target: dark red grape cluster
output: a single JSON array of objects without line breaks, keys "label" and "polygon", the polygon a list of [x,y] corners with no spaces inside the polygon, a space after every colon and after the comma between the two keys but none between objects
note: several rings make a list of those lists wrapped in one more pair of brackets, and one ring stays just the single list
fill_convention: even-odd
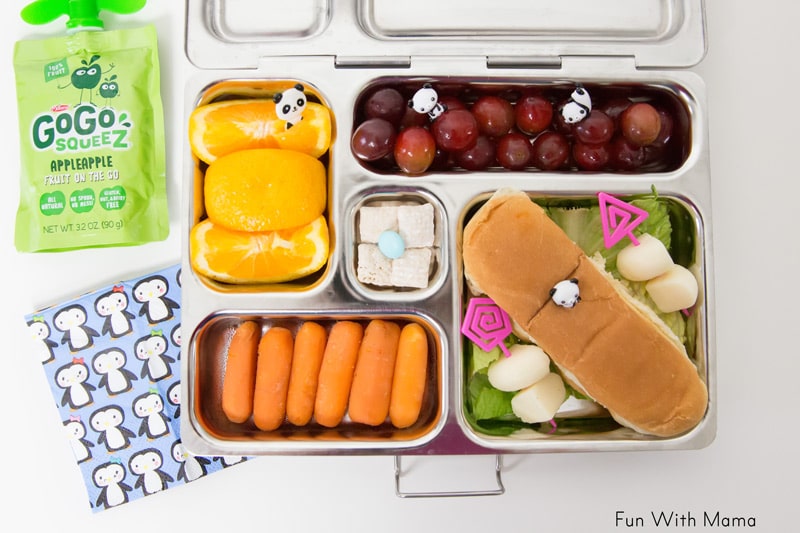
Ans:
[{"label": "dark red grape cluster", "polygon": [[395,85],[374,88],[357,103],[355,128],[351,140],[352,153],[366,166],[380,172],[400,171],[409,175],[418,175],[428,171],[468,170],[473,171],[499,169],[516,170],[638,172],[666,171],[676,168],[686,156],[687,129],[685,116],[680,116],[680,107],[667,97],[650,92],[615,91],[607,88],[588,88],[594,104],[586,117],[576,123],[567,123],[560,110],[569,100],[571,87],[508,88],[497,90],[450,86],[438,98],[447,110],[434,119],[409,107],[408,102],[414,91],[414,86]]}]

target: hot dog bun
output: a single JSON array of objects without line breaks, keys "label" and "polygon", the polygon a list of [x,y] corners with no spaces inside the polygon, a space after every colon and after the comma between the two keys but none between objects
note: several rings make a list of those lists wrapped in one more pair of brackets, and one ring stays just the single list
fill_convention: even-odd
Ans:
[{"label": "hot dog bun", "polygon": [[[708,401],[707,389],[683,347],[656,315],[629,297],[625,289],[588,257],[524,192],[501,188],[471,218],[464,230],[462,248],[465,275],[471,287],[491,298],[538,343],[560,369],[566,380],[605,407],[619,423],[642,433],[665,437],[677,435],[694,428],[704,416]],[[579,280],[580,300],[572,309],[557,305],[550,299],[550,289],[560,281],[572,278]]]}]

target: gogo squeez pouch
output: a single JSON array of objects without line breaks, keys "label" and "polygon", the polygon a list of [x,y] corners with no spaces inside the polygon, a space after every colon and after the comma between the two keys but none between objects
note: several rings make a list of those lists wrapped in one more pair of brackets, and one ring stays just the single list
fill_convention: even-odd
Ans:
[{"label": "gogo squeez pouch", "polygon": [[130,14],[144,6],[146,0],[37,0],[22,10],[22,19],[33,24],[43,24],[64,15],[69,15],[68,35],[38,40],[22,40],[16,43],[14,57],[19,115],[21,158],[20,200],[15,229],[15,247],[22,252],[56,251],[99,246],[132,245],[165,239],[169,231],[166,191],[165,145],[156,33],[153,26],[105,32],[98,16],[99,9]]}]

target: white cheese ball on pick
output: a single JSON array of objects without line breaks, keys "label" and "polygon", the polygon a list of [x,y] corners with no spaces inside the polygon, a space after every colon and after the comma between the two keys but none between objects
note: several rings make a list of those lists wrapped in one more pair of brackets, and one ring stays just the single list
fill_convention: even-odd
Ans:
[{"label": "white cheese ball on pick", "polygon": [[517,391],[531,385],[548,374],[550,366],[550,359],[539,346],[518,344],[509,347],[510,357],[502,356],[488,368],[488,379],[491,385],[497,389],[508,392]]},{"label": "white cheese ball on pick", "polygon": [[566,389],[562,379],[558,374],[548,373],[545,377],[514,395],[511,401],[512,412],[525,423],[536,423],[548,421],[552,419],[566,398]]},{"label": "white cheese ball on pick", "polygon": [[631,243],[621,250],[617,257],[617,268],[622,276],[631,281],[646,281],[664,273],[672,267],[673,261],[664,244],[658,239],[649,234],[644,234],[639,237],[639,245]]},{"label": "white cheese ball on pick", "polygon": [[665,313],[687,309],[695,304],[698,294],[698,282],[694,275],[687,269],[679,265],[673,265],[667,272],[647,282],[645,286],[648,293],[660,310]]}]

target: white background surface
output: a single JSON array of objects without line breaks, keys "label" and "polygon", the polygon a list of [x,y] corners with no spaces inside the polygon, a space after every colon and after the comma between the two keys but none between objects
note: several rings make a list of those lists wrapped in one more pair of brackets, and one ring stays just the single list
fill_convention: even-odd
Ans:
[{"label": "white background surface", "polygon": [[[501,497],[409,500],[395,498],[391,457],[263,457],[202,479],[94,516],[41,368],[31,349],[22,318],[25,313],[115,281],[151,271],[179,261],[180,236],[178,218],[183,146],[183,95],[190,68],[183,52],[183,1],[152,0],[131,22],[154,22],[159,32],[166,120],[171,231],[168,241],[137,247],[50,254],[18,254],[13,245],[14,216],[18,200],[19,160],[12,55],[13,42],[38,32],[59,32],[59,23],[44,30],[27,27],[17,16],[25,1],[13,0],[0,6],[0,94],[6,103],[0,157],[4,170],[0,245],[5,274],[2,286],[2,370],[0,374],[0,488],[0,528],[21,527],[27,531],[306,531],[310,530],[387,531],[612,531],[617,509],[631,516],[670,511],[756,517],[756,531],[780,532],[798,529],[797,488],[800,423],[796,377],[800,371],[798,340],[800,249],[797,212],[800,203],[798,73],[800,3],[776,1],[708,0],[706,7],[710,51],[696,70],[705,79],[708,88],[716,295],[718,426],[716,441],[699,451],[508,456],[503,474],[507,493]],[[493,458],[461,457],[408,461],[408,488],[458,488],[493,485]]]}]

